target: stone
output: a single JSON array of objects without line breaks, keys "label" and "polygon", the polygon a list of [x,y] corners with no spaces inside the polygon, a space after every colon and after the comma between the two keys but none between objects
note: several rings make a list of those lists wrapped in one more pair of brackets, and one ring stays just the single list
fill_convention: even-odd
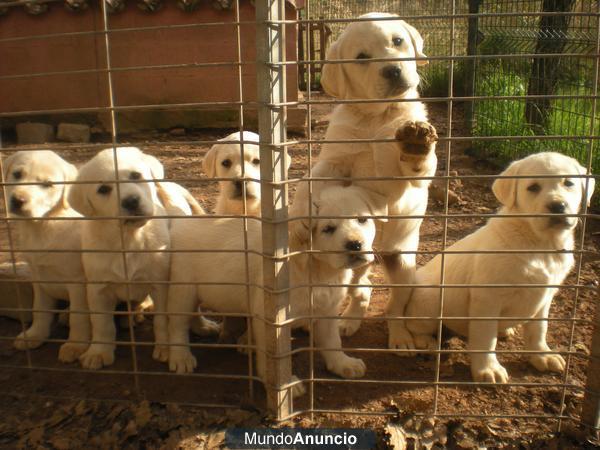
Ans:
[{"label": "stone", "polygon": [[[25,322],[30,322],[32,318],[30,311],[14,311],[10,310],[21,307],[23,309],[31,309],[33,305],[33,287],[29,280],[31,276],[28,267],[26,263],[20,262],[16,264],[16,276],[14,273],[12,263],[4,263],[0,264],[0,316],[8,317],[17,320],[22,320]],[[19,280],[24,283],[16,283],[10,280]]]},{"label": "stone", "polygon": [[89,126],[84,124],[66,123],[60,123],[58,127],[57,138],[62,141],[77,143],[88,143],[90,140],[91,131]]},{"label": "stone", "polygon": [[54,141],[54,127],[51,125],[43,123],[25,122],[16,125],[17,139],[19,144],[42,144]]}]

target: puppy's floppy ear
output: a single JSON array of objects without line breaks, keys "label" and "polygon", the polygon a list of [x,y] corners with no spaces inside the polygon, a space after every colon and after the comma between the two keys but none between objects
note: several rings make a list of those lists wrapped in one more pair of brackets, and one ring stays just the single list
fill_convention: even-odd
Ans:
[{"label": "puppy's floppy ear", "polygon": [[[515,205],[517,194],[517,185],[519,180],[515,178],[497,178],[492,185],[492,190],[497,199],[506,207],[511,208]],[[511,176],[515,176],[519,174],[520,161],[515,161],[510,164],[507,169],[500,174],[500,177]]]},{"label": "puppy's floppy ear", "polygon": [[4,181],[6,181],[11,171],[12,166],[16,159],[16,156],[21,152],[16,152],[18,153],[14,153],[3,160],[3,173]]},{"label": "puppy's floppy ear", "polygon": [[155,157],[141,152],[144,162],[149,166],[153,179],[157,180],[158,179],[164,179],[164,168],[161,162]]},{"label": "puppy's floppy ear", "polygon": [[[344,64],[330,64],[324,63],[322,69],[320,83],[326,93],[337,98],[344,98],[346,94],[346,82],[344,68]],[[333,60],[331,61],[342,59],[341,54],[341,42],[343,38],[343,35],[331,45],[326,54],[326,60]]]},{"label": "puppy's floppy ear", "polygon": [[[311,221],[307,218],[303,218],[301,219],[293,220],[289,222],[289,240],[290,248],[295,249],[308,247],[310,239],[311,231],[312,231],[310,227]],[[312,209],[312,221],[313,229],[316,225],[316,223],[319,206],[317,202],[313,202]],[[308,212],[303,211],[302,214],[308,216]]]},{"label": "puppy's floppy ear", "polygon": [[[87,196],[93,186],[89,184],[75,184],[70,186],[67,193],[67,203],[74,209],[84,216],[94,216],[94,210]],[[87,163],[79,169],[79,173],[75,179],[77,181],[83,181],[92,180],[93,178],[86,177],[88,170]]]},{"label": "puppy's floppy ear", "polygon": [[[589,208],[591,202],[591,198],[593,194],[595,186],[595,179],[591,176],[588,178],[580,178],[582,186],[582,197],[583,195],[581,206],[582,208],[584,203],[585,202]],[[577,167],[579,174],[584,175],[588,174],[586,168],[577,163]],[[587,198],[586,195],[586,183],[587,185]]]},{"label": "puppy's floppy ear", "polygon": [[[414,48],[416,58],[417,57],[422,58],[427,57],[423,52],[424,41],[420,33],[412,26],[404,21],[400,21],[409,34],[411,39],[412,44]],[[416,61],[418,66],[427,65],[429,61],[425,60]]]},{"label": "puppy's floppy ear", "polygon": [[211,148],[206,154],[202,162],[202,167],[208,178],[212,178],[216,176],[216,158],[218,151],[218,147],[223,144],[214,144]]},{"label": "puppy's floppy ear", "polygon": [[[371,215],[376,216],[388,216],[388,204],[387,199],[385,196],[372,191],[361,188],[356,188],[356,192],[359,197],[365,202],[368,208]],[[373,219],[375,220],[379,220],[382,222],[386,222],[388,221],[387,217]]]},{"label": "puppy's floppy ear", "polygon": [[[65,161],[63,163],[63,181],[68,182],[76,180],[78,175],[78,169],[73,165]],[[69,190],[75,185],[63,184],[63,190],[61,199],[62,205],[65,209],[70,207],[69,200]]]}]

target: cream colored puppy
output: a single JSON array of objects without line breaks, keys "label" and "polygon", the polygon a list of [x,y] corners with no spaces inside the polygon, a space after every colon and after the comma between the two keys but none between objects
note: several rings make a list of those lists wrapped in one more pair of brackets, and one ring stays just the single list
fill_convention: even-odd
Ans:
[{"label": "cream colored puppy", "polygon": [[[436,131],[428,122],[425,105],[417,100],[419,96],[417,89],[420,81],[416,66],[428,63],[422,60],[393,61],[394,58],[424,58],[422,37],[416,29],[402,20],[392,20],[395,16],[384,13],[370,13],[360,17],[363,21],[349,24],[328,51],[320,82],[327,93],[337,98],[346,100],[365,99],[385,99],[391,102],[342,104],[335,107],[325,136],[325,140],[396,139],[395,142],[371,143],[327,143],[323,145],[319,158],[312,171],[313,177],[425,177],[434,175],[437,163],[435,152]],[[421,218],[391,219],[379,229],[375,247],[382,253],[388,281],[397,284],[413,284],[416,267],[415,251],[418,247]],[[357,185],[386,196],[389,215],[417,216],[425,214],[430,180],[405,180],[388,181],[352,181]],[[370,300],[371,291],[369,287],[350,288],[351,301],[343,315],[360,317],[365,314]],[[402,321],[391,320],[389,324],[389,347],[402,349],[413,347],[412,338]],[[411,288],[393,287],[387,313],[401,317],[410,294]],[[291,214],[296,216],[305,215],[308,210],[308,183],[300,183]],[[343,320],[341,324],[343,334],[350,335],[357,331],[360,320]],[[368,266],[355,272],[354,284],[369,285]],[[313,183],[313,192],[317,192],[325,184],[342,182]],[[334,63],[345,59],[359,59],[356,63]]]},{"label": "cream colored puppy", "polygon": [[255,181],[243,181],[244,178],[256,180],[260,180],[260,169],[259,146],[253,143],[259,143],[259,136],[253,132],[243,131],[243,165],[242,161],[242,146],[238,141],[242,140],[239,132],[232,133],[219,141],[223,143],[213,145],[206,155],[203,161],[203,170],[209,178],[228,178],[228,180],[219,180],[220,191],[214,213],[221,215],[244,215],[244,184],[245,186],[246,208],[246,215],[260,216],[260,183]]},{"label": "cream colored puppy", "polygon": [[[262,293],[258,286],[262,285],[262,258],[256,254],[249,254],[251,311],[247,309],[246,287],[241,285],[217,285],[218,283],[245,282],[246,278],[243,250],[238,255],[230,253],[185,253],[186,249],[244,249],[242,221],[238,219],[204,219],[198,223],[176,219],[172,228],[172,248],[183,251],[172,256],[171,282],[212,283],[204,285],[172,284],[169,288],[168,308],[169,312],[170,370],[180,373],[192,372],[196,366],[196,360],[189,348],[190,317],[182,314],[195,312],[197,304],[217,312],[250,314],[253,318],[252,327],[254,341],[257,345],[257,374],[264,378],[265,364],[264,324],[258,317],[264,317]],[[320,198],[316,200],[315,215],[310,229],[307,220],[293,225],[290,234],[290,248],[291,252],[307,250],[311,235],[314,249],[336,253],[316,253],[310,266],[306,253],[290,258],[290,286],[307,286],[311,279],[313,284],[330,286],[313,288],[314,316],[336,315],[339,304],[347,294],[347,288],[339,285],[350,283],[352,269],[370,263],[373,259],[372,244],[375,234],[375,222],[365,217],[379,213],[373,206],[378,201],[366,191],[356,187],[332,187],[321,192]],[[362,360],[350,357],[340,350],[321,351],[329,371],[346,378],[356,378],[365,375],[365,366]],[[329,320],[315,319],[315,342],[317,346],[331,349],[342,348],[338,327]],[[308,315],[310,311],[308,286],[290,290],[291,317]],[[250,220],[248,224],[248,249],[262,253],[260,224]],[[318,216],[360,216],[357,218],[328,219]]]},{"label": "cream colored puppy", "polygon": [[[443,320],[444,325],[457,333],[468,337],[470,350],[490,351],[471,355],[471,369],[473,378],[477,381],[503,383],[508,381],[507,371],[498,361],[494,352],[498,333],[524,322],[525,350],[551,351],[546,342],[547,320],[524,321],[518,318],[546,319],[554,296],[559,289],[518,287],[524,284],[561,285],[575,263],[572,253],[536,253],[537,250],[573,250],[576,218],[564,215],[578,213],[583,203],[589,201],[594,188],[594,178],[573,178],[587,173],[574,159],[558,153],[537,153],[513,163],[500,176],[531,176],[531,178],[498,178],[493,185],[493,192],[503,205],[497,217],[490,219],[486,225],[448,248],[449,251],[470,251],[519,250],[528,253],[445,254],[444,283],[454,285],[468,285],[466,287],[445,289],[443,317],[501,317],[501,320]],[[407,316],[438,316],[440,312],[439,288],[416,288],[407,307]],[[439,323],[434,320],[412,320],[407,322],[417,348],[435,348],[436,342],[434,337]],[[533,354],[528,361],[540,371],[563,372],[565,365],[563,358],[555,354]],[[440,283],[441,267],[441,254],[417,271],[417,283],[430,285]],[[467,287],[478,284],[499,284],[512,286],[504,288]],[[516,214],[530,215],[541,214],[553,214],[545,217],[502,217]],[[537,178],[550,175],[558,178]]]},{"label": "cream colored puppy", "polygon": [[[79,252],[81,248],[81,220],[43,220],[55,218],[60,219],[81,217],[69,204],[67,199],[70,186],[66,184],[55,184],[75,181],[78,170],[51,150],[19,151],[4,160],[4,180],[16,184],[5,187],[10,217],[25,219],[11,222],[17,232],[16,243],[19,250],[41,250],[34,253],[22,253],[29,266],[33,279],[41,282],[34,282],[33,321],[27,330],[17,336],[14,345],[19,350],[38,347],[49,337],[54,314],[45,311],[55,309],[57,298],[70,301],[70,308],[76,312],[69,315],[69,340],[59,348],[59,361],[73,362],[87,349],[90,336],[90,327],[87,306],[85,285],[75,283],[86,281]],[[46,253],[42,250],[66,250],[74,253]]]},{"label": "cream colored puppy", "polygon": [[[118,180],[131,182],[120,183],[118,187],[114,182],[116,178],[113,149],[106,149],[100,152],[80,169],[77,180],[90,183],[76,185],[70,190],[69,199],[74,208],[87,217],[98,217],[98,219],[84,221],[82,233],[82,248],[108,252],[83,253],[82,258],[87,282],[87,296],[91,317],[93,343],[79,359],[84,368],[96,369],[113,364],[116,334],[113,318],[113,312],[118,301],[142,302],[148,294],[154,302],[154,311],[163,314],[166,310],[167,285],[158,283],[169,279],[170,254],[162,252],[170,247],[169,227],[170,219],[151,217],[170,214],[181,215],[193,210],[199,211],[199,205],[185,204],[193,199],[183,195],[181,188],[168,184],[166,188],[160,183],[152,180],[165,178],[163,168],[157,159],[143,153],[136,147],[121,147],[116,150],[118,165]],[[168,335],[166,314],[154,315],[155,347],[153,357],[158,360],[166,361],[168,357],[167,341]],[[126,266],[120,253],[122,241],[125,249],[134,252],[126,253]],[[122,216],[122,219],[109,219],[116,216]],[[127,284],[130,280],[140,284]]]}]

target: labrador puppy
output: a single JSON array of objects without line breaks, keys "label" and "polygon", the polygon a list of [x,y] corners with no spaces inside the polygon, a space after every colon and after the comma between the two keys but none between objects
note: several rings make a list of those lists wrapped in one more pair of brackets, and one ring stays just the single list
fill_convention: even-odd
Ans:
[{"label": "labrador puppy", "polygon": [[[41,250],[37,252],[27,252],[22,255],[29,265],[34,282],[33,319],[29,328],[17,336],[14,345],[19,350],[38,347],[49,337],[54,314],[48,310],[56,309],[57,299],[69,300],[72,312],[69,316],[70,333],[68,341],[59,348],[59,361],[73,362],[87,349],[90,336],[90,327],[87,307],[84,272],[79,252],[81,248],[81,220],[50,220],[82,217],[68,203],[69,182],[75,181],[78,169],[50,150],[20,151],[8,157],[4,162],[4,180],[14,184],[5,187],[10,217],[29,220],[12,221],[11,225],[16,229],[16,243],[19,250]],[[71,252],[46,253],[42,250],[66,250]]]},{"label": "labrador puppy", "polygon": [[[264,317],[262,290],[262,258],[255,253],[249,253],[250,311],[248,307],[246,286],[240,285],[218,285],[218,283],[246,282],[246,267],[242,256],[244,246],[242,221],[238,219],[204,219],[199,224],[177,219],[172,228],[172,248],[183,251],[172,256],[171,281],[179,283],[170,285],[168,302],[170,347],[169,366],[171,371],[182,373],[192,372],[196,366],[196,359],[189,349],[189,333],[191,314],[198,305],[220,312],[249,314],[252,318],[253,339],[257,346],[257,373],[263,379],[265,374],[265,327],[260,317]],[[290,285],[295,288],[290,291],[291,317],[310,315],[309,284],[329,286],[313,288],[314,316],[336,316],[339,303],[346,297],[347,287],[341,286],[350,282],[353,269],[373,262],[372,245],[375,234],[375,222],[367,217],[380,212],[373,206],[386,200],[379,200],[367,191],[356,187],[333,187],[322,191],[315,203],[315,216],[311,225],[303,219],[290,227],[290,252],[302,252],[290,259]],[[350,357],[337,348],[342,348],[339,328],[328,319],[315,319],[315,342],[318,347],[330,349],[321,352],[328,370],[344,378],[358,378],[365,374],[365,366],[362,360]],[[260,224],[250,220],[248,224],[248,247],[250,251],[262,252]],[[329,252],[313,254],[311,263],[306,252],[311,235],[314,249]],[[184,253],[196,249],[216,249],[215,253]],[[358,216],[358,218],[320,219],[319,216]],[[217,252],[224,249],[240,249],[240,254]],[[210,284],[180,284],[185,282]]]},{"label": "labrador puppy", "polygon": [[[153,320],[155,339],[154,358],[165,362],[168,357],[168,336],[166,310],[167,285],[158,283],[169,280],[170,254],[163,251],[170,248],[169,226],[171,219],[153,216],[182,215],[192,210],[201,211],[198,204],[189,203],[193,197],[182,195],[182,188],[170,183],[166,187],[156,180],[164,179],[164,169],[158,160],[134,147],[122,147],[115,150],[111,148],[103,150],[81,167],[77,180],[84,183],[75,185],[69,192],[69,203],[84,216],[98,219],[84,221],[82,232],[82,247],[97,252],[84,252],[82,256],[84,270],[87,281],[87,298],[91,314],[92,344],[80,358],[82,366],[91,370],[113,364],[116,332],[112,315],[118,301],[142,302],[149,294],[154,302],[155,315]],[[124,264],[123,255],[119,252],[123,248],[127,251]],[[115,153],[117,162],[118,172],[115,166]]]},{"label": "labrador puppy", "polygon": [[[589,203],[594,187],[594,178],[573,178],[587,172],[576,160],[558,153],[546,152],[532,155],[512,163],[500,177],[527,176],[532,178],[497,178],[492,187],[494,194],[503,205],[498,214],[480,229],[449,247],[449,251],[470,251],[519,250],[527,253],[499,253],[445,254],[444,283],[466,287],[445,289],[443,317],[502,317],[498,320],[484,320],[444,319],[443,324],[455,332],[468,337],[470,350],[490,351],[471,355],[471,372],[475,381],[502,383],[509,381],[507,371],[498,361],[494,352],[498,334],[523,322],[522,318],[547,319],[552,300],[558,289],[519,287],[524,284],[549,285],[561,284],[574,265],[573,253],[536,253],[536,250],[574,250],[574,230],[578,219],[564,214],[577,214],[584,202]],[[415,288],[405,312],[408,317],[438,316],[440,312],[440,288]],[[435,334],[438,326],[437,320],[411,320],[407,322],[417,349],[436,348]],[[525,350],[550,351],[546,341],[547,320],[524,321]],[[532,354],[528,360],[539,371],[563,372],[565,365],[563,358],[556,354]],[[416,280],[418,284],[433,285],[441,282],[441,254],[417,271]],[[477,284],[499,284],[512,286],[503,288],[468,287]],[[529,215],[552,214],[544,217],[503,217],[518,214]],[[550,175],[556,178],[537,178]]]},{"label": "labrador puppy", "polygon": [[[219,177],[219,195],[215,209],[215,213],[219,215],[244,215],[244,195],[246,200],[246,215],[260,216],[260,167],[259,146],[253,143],[259,143],[259,136],[252,132],[244,131],[242,136],[239,132],[232,133],[219,141],[223,143],[213,145],[206,155],[203,161],[203,170],[209,178]],[[242,181],[245,179],[259,180],[257,181]],[[243,148],[243,159],[242,156],[242,140],[244,141]]]},{"label": "labrador puppy", "polygon": [[[325,143],[311,173],[315,177],[426,177],[434,175],[437,163],[435,152],[436,130],[428,122],[425,105],[418,101],[418,87],[420,80],[416,67],[426,64],[422,37],[414,27],[390,14],[382,13],[371,13],[360,16],[361,22],[350,23],[329,49],[323,69],[321,84],[327,93],[339,99],[348,100],[390,100],[382,103],[345,103],[335,107],[325,136],[325,140],[387,139],[391,142]],[[390,220],[378,229],[375,248],[382,253],[388,281],[400,285],[413,283],[416,266],[415,252],[418,247],[421,218],[409,218],[425,214],[430,180],[416,179],[401,179],[389,181],[353,181],[354,184],[386,196],[389,214],[410,217]],[[363,317],[370,302],[371,289],[363,286],[349,289],[351,300],[343,316]],[[389,347],[401,349],[412,347],[412,338],[401,320],[389,320]],[[388,314],[402,317],[411,289],[404,287],[394,287],[388,307]],[[308,211],[308,183],[300,183],[290,215],[303,217]],[[358,330],[360,320],[341,320],[342,333],[349,336]],[[354,272],[353,284],[368,285],[368,265]],[[344,183],[343,182],[313,182],[313,194],[325,185]],[[357,59],[352,63],[335,63],[346,59]],[[420,58],[399,61],[393,58]]]}]

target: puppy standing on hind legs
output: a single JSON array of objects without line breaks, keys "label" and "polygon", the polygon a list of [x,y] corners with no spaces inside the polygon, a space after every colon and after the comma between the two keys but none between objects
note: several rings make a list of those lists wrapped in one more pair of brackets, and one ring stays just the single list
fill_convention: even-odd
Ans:
[{"label": "puppy standing on hind legs", "polygon": [[[351,183],[387,197],[387,207],[390,214],[404,216],[400,219],[392,219],[378,226],[375,248],[383,254],[388,281],[397,285],[412,284],[416,268],[414,253],[418,246],[420,224],[427,205],[429,180],[419,178],[434,176],[437,163],[435,148],[437,136],[434,128],[428,122],[425,105],[417,100],[420,80],[416,66],[426,64],[422,38],[415,28],[393,15],[384,13],[370,13],[359,17],[362,21],[349,24],[328,50],[327,61],[358,59],[356,63],[324,64],[321,83],[326,93],[343,100],[370,99],[387,101],[368,103],[345,103],[334,107],[325,140],[388,140],[387,142],[325,143],[312,172],[314,177],[417,177],[386,181],[355,180]],[[366,312],[370,298],[370,287],[350,288],[350,303],[343,315],[362,317]],[[389,320],[389,348],[404,349],[412,347],[412,337],[401,320]],[[402,316],[410,294],[410,288],[394,287],[388,309],[389,315]],[[308,208],[308,190],[305,182],[298,189],[292,209],[291,216],[305,216]],[[347,335],[355,333],[361,321],[348,319],[341,322],[341,331]],[[369,284],[367,270],[357,270],[352,281],[353,284]],[[313,193],[318,196],[318,190],[332,184],[343,184],[343,181],[315,182],[313,184]]]},{"label": "puppy standing on hind legs", "polygon": [[[33,320],[31,326],[16,338],[14,345],[19,350],[38,347],[49,337],[54,316],[49,310],[56,309],[56,299],[69,300],[71,312],[67,315],[70,328],[68,341],[60,346],[59,360],[72,363],[87,349],[90,336],[90,322],[87,310],[85,279],[80,253],[81,247],[81,221],[60,219],[82,217],[68,203],[68,193],[70,188],[69,184],[54,184],[58,182],[66,183],[76,180],[78,170],[51,150],[19,151],[4,161],[4,179],[8,182],[33,184],[16,184],[5,188],[11,217],[29,219],[11,222],[17,233],[16,245],[22,250],[42,250],[35,253],[24,253],[24,259],[28,262],[34,282]],[[43,253],[43,250],[65,250],[74,252]]]},{"label": "puppy standing on hind legs", "polygon": [[[560,285],[575,264],[573,254],[561,252],[574,250],[574,230],[578,219],[564,215],[577,213],[585,202],[589,203],[594,187],[594,178],[571,177],[586,174],[586,170],[573,159],[558,153],[547,152],[532,155],[513,163],[502,173],[501,177],[526,176],[531,178],[498,178],[493,185],[493,192],[503,205],[496,217],[490,219],[486,225],[447,249],[453,251],[474,253],[450,253],[445,256],[445,283],[466,286],[444,290],[444,325],[457,333],[468,337],[469,349],[480,351],[471,355],[471,372],[475,381],[502,383],[508,382],[508,372],[497,360],[495,351],[498,333],[523,323],[525,350],[551,352],[546,340],[550,305],[558,289],[551,287],[518,287],[525,284],[544,285]],[[406,310],[407,317],[438,316],[440,307],[439,288],[415,288]],[[434,348],[436,342],[433,336],[439,323],[435,320],[407,320],[408,328],[413,334],[416,349]],[[530,355],[529,362],[540,371],[563,372],[565,365],[563,358],[558,354],[538,353]],[[416,283],[431,285],[440,283],[441,254],[417,271]],[[514,250],[518,253],[476,253],[477,251]],[[509,217],[519,215],[552,214],[545,217]],[[469,286],[469,285],[509,285],[499,288]],[[477,317],[498,317],[498,320],[477,320]],[[472,317],[470,321],[451,317]],[[535,253],[550,250],[557,253]],[[527,322],[521,318],[536,319]],[[548,175],[554,178],[537,178]]]}]

